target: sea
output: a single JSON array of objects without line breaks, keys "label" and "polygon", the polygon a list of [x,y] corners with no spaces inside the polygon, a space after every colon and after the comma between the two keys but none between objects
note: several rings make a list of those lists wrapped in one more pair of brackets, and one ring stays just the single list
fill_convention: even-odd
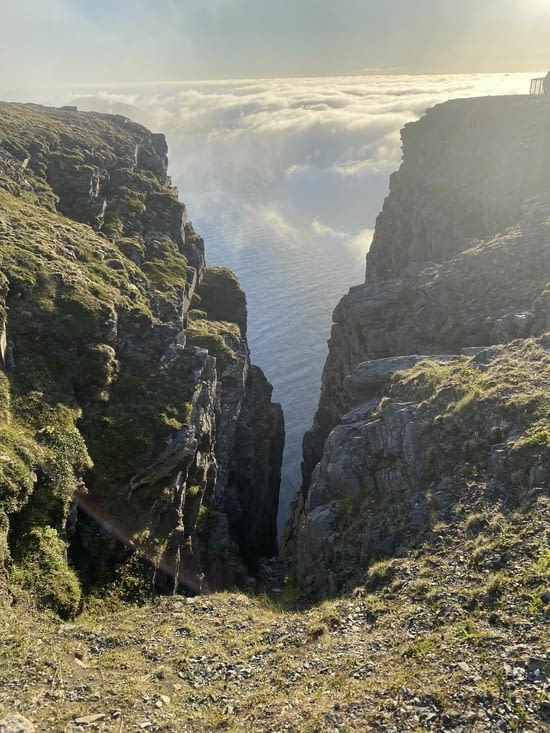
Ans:
[{"label": "sea", "polygon": [[301,486],[301,445],[304,432],[311,426],[317,404],[334,307],[350,287],[364,281],[366,254],[371,243],[376,217],[388,192],[390,173],[399,167],[401,157],[400,128],[423,115],[426,109],[452,98],[529,93],[530,79],[545,73],[408,76],[371,76],[168,82],[42,88],[38,90],[0,90],[4,100],[77,105],[79,109],[122,114],[166,134],[169,146],[169,172],[197,232],[205,239],[207,264],[227,266],[235,272],[247,294],[249,342],[252,360],[262,368],[273,387],[273,399],[281,403],[285,415],[286,435],[279,515],[279,529],[287,522],[291,500]]}]

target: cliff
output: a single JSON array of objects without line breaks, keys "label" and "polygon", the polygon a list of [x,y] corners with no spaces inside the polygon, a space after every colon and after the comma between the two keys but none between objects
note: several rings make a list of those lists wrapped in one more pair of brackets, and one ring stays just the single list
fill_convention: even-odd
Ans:
[{"label": "cliff", "polygon": [[352,288],[335,309],[319,405],[312,429],[304,437],[303,484],[281,544],[285,554],[295,557],[300,586],[316,593],[335,590],[377,558],[398,554],[429,540],[438,523],[449,523],[462,512],[474,512],[481,500],[492,506],[528,506],[531,489],[548,490],[549,441],[548,402],[550,343],[545,335],[550,329],[550,106],[547,99],[522,96],[451,101],[438,106],[402,131],[403,161],[399,171],[393,174],[368,257],[365,284]]},{"label": "cliff", "polygon": [[227,269],[206,267],[203,241],[195,232],[169,178],[166,140],[123,117],[79,112],[74,108],[49,109],[33,105],[0,104],[0,300],[2,363],[0,401],[0,564],[12,587],[25,589],[66,615],[78,609],[81,588],[103,587],[115,578],[131,594],[150,587],[191,590],[238,585],[255,573],[258,556],[276,552],[276,511],[284,430],[281,408],[271,403],[271,388],[259,370],[250,364],[246,336],[246,300],[235,277]]}]

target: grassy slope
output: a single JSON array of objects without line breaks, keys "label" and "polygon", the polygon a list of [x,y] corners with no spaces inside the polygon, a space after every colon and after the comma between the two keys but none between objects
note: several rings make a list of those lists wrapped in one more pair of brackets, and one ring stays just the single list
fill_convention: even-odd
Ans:
[{"label": "grassy slope", "polygon": [[[115,595],[88,600],[83,613],[71,625],[28,609],[25,597],[1,616],[0,712],[18,710],[44,730],[263,731],[377,731],[381,733],[462,731],[550,731],[548,708],[550,701],[549,552],[550,500],[545,489],[527,481],[530,465],[546,466],[549,446],[541,421],[547,420],[548,356],[535,339],[497,350],[489,369],[476,369],[464,360],[442,365],[427,361],[395,377],[384,400],[418,399],[435,419],[427,423],[427,446],[434,444],[429,435],[445,436],[446,450],[436,452],[430,470],[444,478],[455,499],[445,511],[433,510],[425,540],[403,546],[398,556],[361,569],[341,597],[306,606],[298,603],[292,577],[287,577],[281,603],[234,594],[216,594],[206,598],[155,598],[140,606],[121,603]],[[518,474],[494,480],[485,461],[484,424],[498,429],[491,439],[505,440]],[[351,544],[365,518],[357,505],[342,539]],[[473,429],[480,431],[474,444],[464,442]]]},{"label": "grassy slope", "polygon": [[[549,580],[550,557],[545,533],[550,517],[550,501],[535,493],[530,500],[530,512],[505,516],[494,511],[462,525],[441,527],[437,545],[371,567],[365,582],[338,600],[329,600],[302,611],[285,611],[267,600],[229,594],[194,599],[166,598],[138,607],[108,601],[92,602],[74,624],[64,624],[46,615],[30,614],[22,629],[23,607],[11,608],[1,616],[0,712],[16,709],[36,722],[39,730],[138,730],[148,722],[155,731],[337,731],[444,731],[463,725],[466,731],[550,730],[540,711],[549,693],[549,669],[537,675],[532,659],[544,657],[550,644],[548,621],[541,594]],[[106,716],[92,725],[79,727],[74,721],[83,716],[99,714]],[[495,557],[507,555],[506,569],[494,573]]]}]

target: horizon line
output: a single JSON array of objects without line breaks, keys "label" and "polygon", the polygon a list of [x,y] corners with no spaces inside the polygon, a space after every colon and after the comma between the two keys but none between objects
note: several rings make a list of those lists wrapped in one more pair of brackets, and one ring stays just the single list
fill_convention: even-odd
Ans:
[{"label": "horizon line", "polygon": [[[503,71],[419,72],[393,71],[380,69],[376,70],[365,70],[358,73],[305,75],[269,76],[258,77],[240,76],[221,78],[169,79],[148,80],[144,81],[136,80],[104,81],[84,81],[70,80],[53,82],[46,86],[37,82],[41,88],[65,88],[69,86],[78,86],[82,88],[92,87],[96,88],[100,86],[108,87],[121,86],[164,86],[190,84],[198,84],[235,83],[265,81],[307,80],[328,79],[356,78],[382,76],[422,77],[457,76],[474,76],[478,75],[489,76],[494,75],[537,74],[544,73],[539,69],[532,69],[524,71],[501,70]],[[20,89],[33,88],[34,84],[26,82],[19,86]]]}]

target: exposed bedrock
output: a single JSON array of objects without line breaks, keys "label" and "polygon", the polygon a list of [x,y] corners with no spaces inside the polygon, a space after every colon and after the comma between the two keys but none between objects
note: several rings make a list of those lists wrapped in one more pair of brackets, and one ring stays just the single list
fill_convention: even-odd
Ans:
[{"label": "exposed bedrock", "polygon": [[[377,222],[373,243],[367,259],[366,283],[352,288],[335,309],[317,414],[303,441],[303,486],[294,503],[293,515],[283,533],[281,552],[297,558],[298,576],[303,585],[320,592],[334,586],[336,580],[326,581],[330,573],[342,573],[343,563],[334,559],[343,549],[338,539],[345,532],[340,491],[373,502],[372,514],[392,517],[393,508],[404,518],[420,484],[426,494],[427,473],[413,442],[425,414],[415,395],[392,403],[391,384],[428,356],[441,366],[451,357],[475,359],[480,348],[534,338],[550,330],[550,105],[548,99],[518,96],[452,101],[429,110],[422,119],[403,128],[403,164],[391,178],[390,191]],[[365,563],[383,549],[393,551],[405,531],[406,519],[399,531],[384,533],[381,520],[365,533],[360,554],[352,553],[355,561]],[[375,455],[385,456],[385,469],[372,468]],[[314,556],[323,558],[314,572]],[[399,492],[409,497],[401,503]]]},{"label": "exposed bedrock", "polygon": [[284,428],[280,406],[271,403],[271,387],[259,369],[251,365],[246,337],[246,297],[234,275],[223,267],[206,268],[204,242],[195,231],[167,173],[167,145],[164,135],[153,133],[123,117],[0,102],[0,408],[0,573],[13,562],[38,600],[66,616],[76,612],[82,587],[100,587],[115,580],[131,594],[137,588],[151,592],[153,582],[167,591],[213,589],[250,583],[260,555],[276,553],[276,521]]}]

